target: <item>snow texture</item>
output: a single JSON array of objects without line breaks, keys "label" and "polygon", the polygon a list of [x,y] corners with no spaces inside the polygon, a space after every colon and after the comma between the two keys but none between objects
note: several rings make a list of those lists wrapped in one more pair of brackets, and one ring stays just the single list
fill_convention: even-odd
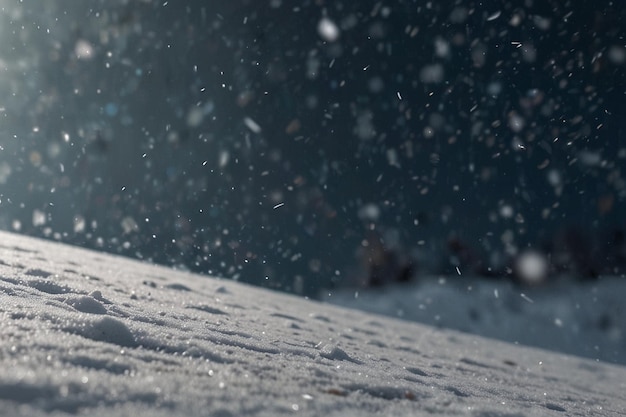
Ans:
[{"label": "snow texture", "polygon": [[8,416],[57,416],[64,415],[115,416],[142,415],[165,416],[278,416],[457,415],[480,416],[623,416],[626,409],[626,368],[378,316],[225,281],[12,234],[0,233],[0,312],[2,323],[0,330],[0,414]]}]

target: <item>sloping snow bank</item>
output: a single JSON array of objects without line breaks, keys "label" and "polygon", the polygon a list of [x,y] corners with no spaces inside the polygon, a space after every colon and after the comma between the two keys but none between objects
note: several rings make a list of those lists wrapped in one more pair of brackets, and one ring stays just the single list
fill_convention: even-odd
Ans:
[{"label": "sloping snow bank", "polygon": [[462,415],[477,416],[622,415],[626,405],[626,368],[543,351],[303,300],[295,297],[98,253],[0,232],[0,415],[21,416],[65,415],[114,416],[144,415],[159,416],[273,416]]}]

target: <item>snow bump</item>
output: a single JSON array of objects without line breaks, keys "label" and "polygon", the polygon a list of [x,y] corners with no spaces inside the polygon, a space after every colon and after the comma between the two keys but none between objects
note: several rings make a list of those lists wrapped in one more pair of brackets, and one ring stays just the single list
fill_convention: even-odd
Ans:
[{"label": "snow bump", "polygon": [[330,344],[324,344],[320,349],[320,356],[327,359],[331,360],[346,361],[358,364],[362,364],[362,362],[358,360],[353,358],[340,348],[334,345]]},{"label": "snow bump", "polygon": [[94,298],[90,296],[73,296],[68,297],[63,301],[74,308],[78,311],[91,314],[106,314],[107,311],[103,304]]},{"label": "snow bump", "polygon": [[82,326],[74,328],[75,332],[86,338],[96,341],[114,344],[124,347],[136,347],[137,343],[133,334],[127,325],[117,319],[107,316],[87,322]]}]

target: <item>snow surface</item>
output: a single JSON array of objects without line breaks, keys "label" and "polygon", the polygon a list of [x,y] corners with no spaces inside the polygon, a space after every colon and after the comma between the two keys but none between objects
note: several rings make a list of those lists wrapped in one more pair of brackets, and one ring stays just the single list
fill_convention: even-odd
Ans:
[{"label": "snow surface", "polygon": [[322,297],[326,302],[439,327],[443,327],[515,343],[543,348],[626,366],[626,327],[624,297],[626,293],[626,278],[617,276],[601,277],[595,281],[577,281],[573,278],[556,280],[540,285],[527,287],[519,286],[506,279],[487,279],[468,276],[455,276],[444,278],[423,277],[416,283],[370,289],[343,289],[325,293]]},{"label": "snow surface", "polygon": [[120,415],[189,416],[295,415],[312,416],[422,415],[517,416],[621,416],[626,415],[626,368],[393,319],[220,280],[17,235],[0,233],[0,334],[0,415],[15,416],[67,415],[112,416]]}]

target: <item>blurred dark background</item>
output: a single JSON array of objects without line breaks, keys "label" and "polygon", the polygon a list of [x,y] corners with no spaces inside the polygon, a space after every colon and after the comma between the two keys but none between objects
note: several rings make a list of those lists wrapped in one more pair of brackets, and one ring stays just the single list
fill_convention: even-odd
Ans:
[{"label": "blurred dark background", "polygon": [[456,268],[492,275],[509,274],[510,260],[528,246],[550,254],[565,246],[571,258],[584,259],[582,275],[623,274],[626,179],[626,12],[617,1],[537,1],[484,3],[476,1],[326,1],[246,0],[218,1],[4,1],[0,1],[0,228],[311,296],[324,288],[364,281],[373,250],[395,255],[391,275],[456,274]]}]

